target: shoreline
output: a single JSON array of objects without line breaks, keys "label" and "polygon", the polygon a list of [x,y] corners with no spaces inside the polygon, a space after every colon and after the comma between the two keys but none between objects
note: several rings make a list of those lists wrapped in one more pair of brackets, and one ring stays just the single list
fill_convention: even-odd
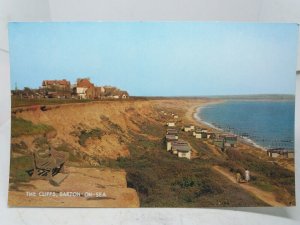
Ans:
[{"label": "shoreline", "polygon": [[202,103],[202,104],[197,106],[193,106],[193,112],[191,116],[193,120],[200,124],[200,125],[208,127],[214,131],[219,132],[236,135],[241,142],[252,147],[254,147],[263,151],[266,152],[268,149],[260,145],[253,140],[249,138],[243,137],[234,133],[226,131],[225,131],[222,129],[217,127],[210,123],[205,121],[198,116],[198,115],[204,107],[210,105],[223,103],[229,100],[216,100],[218,101],[206,102]]}]

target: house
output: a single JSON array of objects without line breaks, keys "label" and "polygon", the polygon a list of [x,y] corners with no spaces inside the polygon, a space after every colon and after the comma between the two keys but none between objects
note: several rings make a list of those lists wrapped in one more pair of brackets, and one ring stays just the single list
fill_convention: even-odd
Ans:
[{"label": "house", "polygon": [[91,83],[89,78],[85,78],[81,79],[77,79],[77,83],[75,91],[77,95],[80,99],[93,99],[95,96],[96,90],[95,92],[95,87],[93,83]]},{"label": "house", "polygon": [[169,127],[175,127],[175,122],[168,122],[165,124]]},{"label": "house", "polygon": [[95,87],[95,98],[100,99],[104,97],[105,89],[104,87]]},{"label": "house", "polygon": [[191,148],[187,141],[182,140],[178,140],[171,143],[171,149],[172,153],[177,155],[180,158],[184,158],[191,159]]},{"label": "house", "polygon": [[123,91],[115,87],[111,86],[104,86],[102,91],[104,90],[105,91],[101,94],[103,94],[103,98],[104,97],[115,99],[125,99],[129,98],[129,95],[127,91]]},{"label": "house", "polygon": [[71,87],[70,82],[64,79],[62,80],[44,80],[42,83],[41,89],[39,90],[44,97],[47,98],[67,98],[71,97]]},{"label": "house", "polygon": [[43,80],[42,85],[42,89],[53,90],[51,91],[62,90],[66,90],[70,91],[71,88],[70,81],[68,81],[64,79],[62,80]]},{"label": "house", "polygon": [[207,129],[201,129],[201,130],[197,137],[203,139],[210,139],[215,137],[215,134],[212,132],[208,132]]},{"label": "house", "polygon": [[127,91],[122,91],[120,95],[121,100],[122,99],[126,99],[129,98],[129,95]]},{"label": "house", "polygon": [[278,158],[276,157],[290,158],[294,158],[294,151],[289,150],[282,148],[275,148],[271,149],[269,149],[267,150],[267,154],[269,157]]},{"label": "house", "polygon": [[176,141],[178,140],[178,136],[173,135],[169,134],[168,133],[165,137],[166,147],[167,147],[167,151],[170,151],[171,149],[172,142]]},{"label": "house", "polygon": [[194,125],[187,125],[189,126],[184,126],[182,129],[183,131],[188,132],[193,131],[195,129]]}]

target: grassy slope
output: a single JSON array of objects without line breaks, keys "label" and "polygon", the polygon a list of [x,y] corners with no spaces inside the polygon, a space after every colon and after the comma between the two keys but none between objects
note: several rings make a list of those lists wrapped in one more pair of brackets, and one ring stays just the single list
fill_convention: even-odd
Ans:
[{"label": "grassy slope", "polygon": [[17,137],[23,135],[33,135],[44,134],[50,131],[54,130],[54,128],[48,125],[44,124],[33,124],[31,121],[25,120],[21,118],[12,117],[11,124],[11,131],[12,137]]}]

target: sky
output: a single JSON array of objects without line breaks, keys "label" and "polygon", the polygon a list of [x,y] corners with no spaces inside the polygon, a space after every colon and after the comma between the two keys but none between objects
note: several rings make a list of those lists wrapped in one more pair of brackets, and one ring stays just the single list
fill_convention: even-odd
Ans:
[{"label": "sky", "polygon": [[294,24],[242,23],[205,22],[48,22],[22,23],[14,22],[9,24],[9,40],[11,75],[11,89],[28,87],[37,88],[41,85],[43,80],[60,79],[66,79],[75,84],[77,78],[89,77],[94,84],[98,86],[108,85],[115,86],[128,91],[130,95],[139,96],[198,96],[221,95],[277,94],[295,94],[298,25]]}]

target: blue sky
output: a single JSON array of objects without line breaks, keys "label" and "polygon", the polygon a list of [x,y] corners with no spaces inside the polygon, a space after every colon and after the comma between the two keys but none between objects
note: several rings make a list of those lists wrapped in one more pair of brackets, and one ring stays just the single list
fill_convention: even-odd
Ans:
[{"label": "blue sky", "polygon": [[198,22],[100,22],[41,23],[9,23],[9,40],[11,71],[11,88],[14,89],[16,82],[19,89],[27,86],[33,88],[39,87],[44,79],[67,79],[74,83],[78,77],[90,77],[91,81],[97,85],[112,85],[128,91],[130,95],[145,96],[194,96],[217,95],[254,94],[295,94],[295,79],[298,32],[298,26],[294,24],[223,23],[217,22],[204,23]]}]

